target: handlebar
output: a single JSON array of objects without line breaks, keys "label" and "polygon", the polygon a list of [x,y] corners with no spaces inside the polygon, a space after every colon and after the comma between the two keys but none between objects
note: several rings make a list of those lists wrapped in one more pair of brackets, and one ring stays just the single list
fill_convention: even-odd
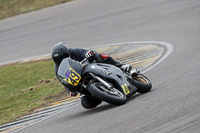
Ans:
[{"label": "handlebar", "polygon": [[82,64],[86,62],[87,60],[88,62],[87,58],[84,58],[80,63]]}]

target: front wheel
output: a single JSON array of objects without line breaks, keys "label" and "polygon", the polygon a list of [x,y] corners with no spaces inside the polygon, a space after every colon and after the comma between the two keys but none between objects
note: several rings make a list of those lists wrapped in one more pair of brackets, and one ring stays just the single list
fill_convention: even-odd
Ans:
[{"label": "front wheel", "polygon": [[97,82],[93,82],[95,83],[91,83],[88,87],[88,91],[96,97],[111,104],[117,105],[121,105],[126,103],[126,98],[125,94],[124,94],[115,88],[113,88],[109,89],[102,84],[103,83]]},{"label": "front wheel", "polygon": [[150,91],[152,87],[152,84],[150,80],[142,74],[136,74],[132,76],[133,82],[132,80],[133,84],[137,87],[137,92],[142,93],[146,93]]}]

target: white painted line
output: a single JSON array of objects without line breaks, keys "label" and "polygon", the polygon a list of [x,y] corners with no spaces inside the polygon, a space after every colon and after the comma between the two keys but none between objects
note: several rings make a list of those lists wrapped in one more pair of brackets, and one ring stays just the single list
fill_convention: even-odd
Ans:
[{"label": "white painted line", "polygon": [[26,61],[32,60],[38,58],[50,56],[50,54],[45,54],[43,55],[36,56],[25,58],[19,59],[6,62],[0,63],[0,66],[3,65],[9,64],[17,62]]},{"label": "white painted line", "polygon": [[66,109],[64,109],[60,111],[59,111],[56,113],[45,118],[31,124],[29,124],[29,125],[22,128],[20,128],[14,131],[11,131],[11,133],[14,133],[29,127],[42,121],[54,116],[62,112],[72,108],[80,104],[81,103],[78,103]]},{"label": "white painted line", "polygon": [[143,73],[147,72],[148,71],[160,63],[164,60],[172,53],[173,49],[173,45],[169,44],[171,43],[161,42],[153,42],[153,43],[161,45],[166,47],[167,50],[165,51],[164,56],[163,54],[161,58],[158,59],[160,60],[158,60],[152,65],[143,71]]}]

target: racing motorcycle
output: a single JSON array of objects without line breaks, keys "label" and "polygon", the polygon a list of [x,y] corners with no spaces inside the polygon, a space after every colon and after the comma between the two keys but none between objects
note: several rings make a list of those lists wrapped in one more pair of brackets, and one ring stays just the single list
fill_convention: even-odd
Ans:
[{"label": "racing motorcycle", "polygon": [[127,99],[134,95],[137,92],[141,93],[145,93],[150,91],[152,87],[152,85],[149,79],[142,74],[140,73],[136,70],[132,70],[131,75],[130,74],[123,71],[119,68],[113,65],[102,63],[88,63],[85,58],[82,62],[79,62],[75,61],[70,58],[65,58],[61,63],[58,70],[58,77],[62,84],[72,92],[78,92],[87,95],[91,95],[95,97],[111,104],[117,105],[121,105],[126,103]]}]

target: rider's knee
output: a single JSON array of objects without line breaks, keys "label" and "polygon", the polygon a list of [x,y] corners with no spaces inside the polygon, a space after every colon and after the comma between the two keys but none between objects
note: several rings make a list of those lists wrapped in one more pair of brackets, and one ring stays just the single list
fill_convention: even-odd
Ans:
[{"label": "rider's knee", "polygon": [[91,96],[82,96],[81,99],[81,104],[84,108],[89,109],[94,108],[102,102],[102,100],[96,98]]}]

